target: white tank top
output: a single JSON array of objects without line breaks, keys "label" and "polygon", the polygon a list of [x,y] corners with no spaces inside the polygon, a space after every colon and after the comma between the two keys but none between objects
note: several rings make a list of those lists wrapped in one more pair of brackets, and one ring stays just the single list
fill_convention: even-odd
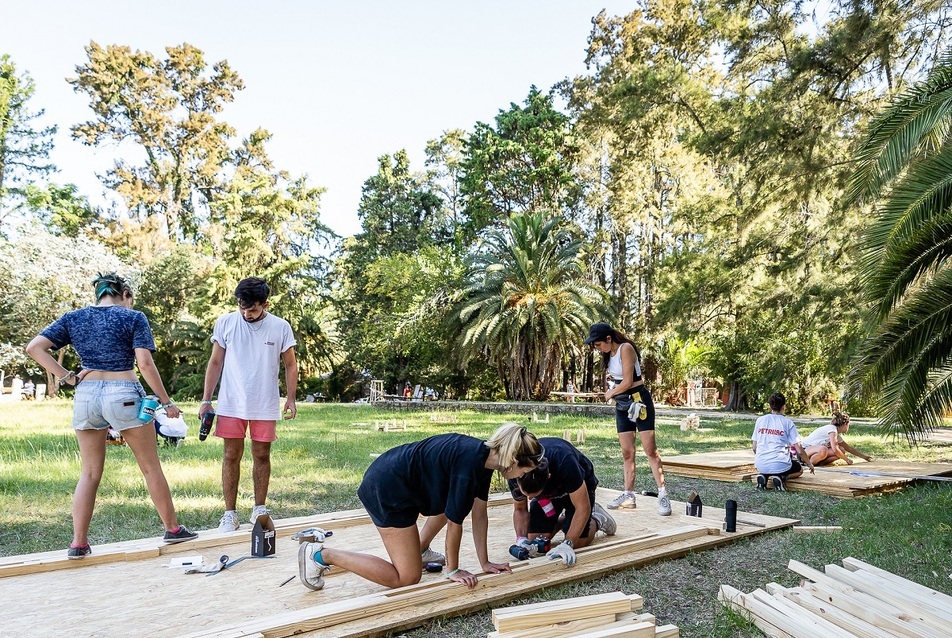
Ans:
[{"label": "white tank top", "polygon": [[[623,381],[624,375],[621,354],[622,347],[620,345],[615,354],[610,356],[607,368],[608,374],[617,382]],[[635,376],[634,381],[640,380],[642,374],[639,361],[636,352],[635,357]]]}]

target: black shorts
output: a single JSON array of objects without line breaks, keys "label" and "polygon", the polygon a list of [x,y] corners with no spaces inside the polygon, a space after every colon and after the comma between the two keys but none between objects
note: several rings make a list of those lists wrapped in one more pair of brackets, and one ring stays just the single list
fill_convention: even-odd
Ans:
[{"label": "black shorts", "polygon": [[802,472],[802,466],[800,462],[795,459],[791,459],[791,467],[783,473],[777,475],[785,482],[791,474]]},{"label": "black shorts", "polygon": [[[550,539],[559,530],[559,516],[564,512],[565,516],[561,526],[562,533],[566,533],[569,529],[576,510],[569,495],[551,500],[554,510],[551,516],[547,515],[536,499],[532,499],[529,504],[529,533],[548,535]],[[589,529],[591,522],[590,516],[580,536],[585,537],[589,536]],[[589,492],[590,505],[594,506],[595,500],[595,492]]]},{"label": "black shorts", "polygon": [[[616,428],[618,433],[627,432],[655,430],[655,409],[652,397],[645,386],[641,385],[633,389],[631,393],[618,394],[613,397],[616,403]],[[646,414],[644,419],[631,420],[628,415],[629,408],[636,399],[645,405]]]},{"label": "black shorts", "polygon": [[418,507],[410,503],[406,496],[408,488],[399,481],[390,477],[380,476],[372,464],[368,470],[356,493],[375,526],[383,528],[404,528],[416,526],[421,513]]}]

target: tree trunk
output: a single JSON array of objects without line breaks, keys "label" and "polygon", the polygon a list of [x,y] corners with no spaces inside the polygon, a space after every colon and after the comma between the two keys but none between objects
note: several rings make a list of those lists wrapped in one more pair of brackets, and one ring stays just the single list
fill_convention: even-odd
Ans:
[{"label": "tree trunk", "polygon": [[741,383],[737,380],[730,380],[730,391],[728,403],[726,409],[734,412],[747,408],[747,398],[746,393]]}]

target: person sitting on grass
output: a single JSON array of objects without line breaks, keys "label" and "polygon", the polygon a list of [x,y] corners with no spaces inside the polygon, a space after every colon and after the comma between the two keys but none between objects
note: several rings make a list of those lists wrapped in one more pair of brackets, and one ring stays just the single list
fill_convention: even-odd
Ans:
[{"label": "person sitting on grass", "polygon": [[[389,449],[371,463],[358,490],[358,495],[382,539],[390,561],[373,555],[324,546],[325,532],[317,527],[313,530],[316,541],[301,543],[298,555],[299,577],[308,589],[319,590],[324,586],[323,574],[334,564],[373,582],[392,588],[416,584],[421,580],[422,568],[429,562],[441,562],[449,569],[446,578],[474,588],[478,577],[460,567],[459,554],[464,519],[473,512],[472,530],[476,553],[482,570],[489,573],[511,572],[508,563],[489,562],[487,548],[489,490],[493,472],[498,470],[505,479],[514,479],[537,467],[544,455],[543,447],[534,435],[518,424],[505,422],[487,441],[456,433],[439,435]],[[445,557],[430,549],[429,544],[445,525],[447,529],[445,540]],[[421,532],[416,525],[420,515],[428,517]]]},{"label": "person sitting on grass", "polygon": [[758,418],[752,436],[752,446],[755,457],[755,467],[759,473],[756,480],[758,489],[765,490],[769,481],[775,490],[785,491],[784,482],[790,479],[800,477],[803,471],[801,463],[791,455],[791,447],[796,450],[798,458],[803,460],[809,467],[811,474],[814,473],[814,465],[807,456],[799,440],[798,430],[792,420],[785,416],[785,396],[780,393],[773,393],[768,400],[771,412]]},{"label": "person sitting on grass", "polygon": [[[27,345],[26,352],[61,383],[76,386],[72,424],[77,438],[82,466],[80,477],[73,496],[73,539],[67,554],[68,559],[81,559],[90,554],[88,534],[98,489],[104,469],[107,436],[110,426],[119,432],[131,449],[145,480],[147,489],[165,528],[164,542],[176,543],[193,539],[197,534],[178,524],[169,487],[158,456],[154,426],[137,418],[145,392],[136,374],[135,365],[171,419],[179,416],[180,412],[167,393],[152,357],[156,347],[147,317],[140,311],[132,310],[133,296],[130,284],[112,272],[93,280],[97,304],[66,313],[45,329]],[[79,375],[64,368],[50,352],[72,344],[79,356],[83,369]]]},{"label": "person sitting on grass", "polygon": [[616,528],[615,520],[595,501],[595,490],[598,483],[592,462],[568,441],[553,437],[540,438],[545,454],[538,467],[517,479],[509,479],[508,484],[514,500],[513,525],[517,537],[516,545],[526,549],[530,557],[537,555],[538,549],[531,541],[542,535],[551,540],[560,528],[564,534],[564,541],[546,554],[553,559],[562,559],[568,567],[576,563],[575,549],[589,546],[598,530],[609,536],[614,535]]},{"label": "person sitting on grass", "polygon": [[849,431],[850,419],[848,415],[840,412],[834,412],[831,424],[816,429],[801,442],[806,454],[814,465],[830,465],[837,459],[843,459],[849,466],[854,462],[846,455],[846,451],[869,462],[873,458],[864,454],[851,446],[844,441],[843,436]]}]

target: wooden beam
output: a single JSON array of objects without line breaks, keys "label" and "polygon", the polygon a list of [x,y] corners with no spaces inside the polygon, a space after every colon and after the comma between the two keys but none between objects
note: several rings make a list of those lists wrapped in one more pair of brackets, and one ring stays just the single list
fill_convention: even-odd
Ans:
[{"label": "wooden beam", "polygon": [[934,629],[892,605],[888,605],[855,590],[852,595],[815,583],[806,582],[801,585],[802,589],[809,592],[815,597],[867,622],[886,629],[894,635],[909,638],[947,638]]},{"label": "wooden beam", "polygon": [[732,587],[722,584],[719,590],[718,599],[728,607],[738,612],[747,618],[765,634],[771,638],[817,638],[815,634],[805,631],[798,633],[788,631],[786,617],[769,606],[764,604],[750,596]]},{"label": "wooden beam", "polygon": [[655,638],[656,627],[653,622],[622,621],[622,623],[612,627],[593,630],[582,634],[576,634],[577,638]]},{"label": "wooden beam", "polygon": [[578,619],[609,615],[614,619],[615,614],[631,611],[631,601],[624,593],[618,592],[551,601],[543,603],[492,610],[492,622],[499,632],[508,632],[530,628],[542,625],[551,625]]},{"label": "wooden beam", "polygon": [[933,606],[929,600],[924,600],[917,592],[903,591],[886,580],[867,572],[862,573],[852,572],[836,565],[827,565],[825,569],[827,574],[834,578],[870,595],[880,600],[888,602],[921,617],[924,622],[938,629],[947,629],[952,626],[952,612]]},{"label": "wooden beam", "polygon": [[952,597],[943,593],[924,586],[915,582],[851,557],[842,559],[843,566],[852,571],[864,571],[894,583],[905,591],[918,593],[923,600],[927,600],[941,608],[952,611]]}]

